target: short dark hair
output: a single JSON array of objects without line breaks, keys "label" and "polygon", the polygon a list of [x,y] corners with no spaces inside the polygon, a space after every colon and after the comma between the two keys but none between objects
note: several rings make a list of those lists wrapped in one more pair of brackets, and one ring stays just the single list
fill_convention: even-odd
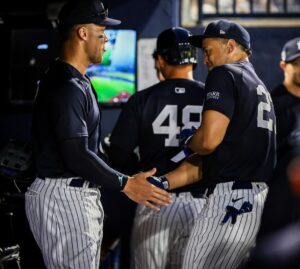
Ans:
[{"label": "short dark hair", "polygon": [[154,60],[158,60],[158,53],[156,49],[155,49],[152,54],[152,56]]}]

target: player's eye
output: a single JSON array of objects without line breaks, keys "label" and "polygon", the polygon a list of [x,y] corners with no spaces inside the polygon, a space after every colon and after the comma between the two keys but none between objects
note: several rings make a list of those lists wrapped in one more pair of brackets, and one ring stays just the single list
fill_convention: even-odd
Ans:
[{"label": "player's eye", "polygon": [[209,52],[211,52],[207,49],[203,49],[203,54],[207,56],[209,56]]}]

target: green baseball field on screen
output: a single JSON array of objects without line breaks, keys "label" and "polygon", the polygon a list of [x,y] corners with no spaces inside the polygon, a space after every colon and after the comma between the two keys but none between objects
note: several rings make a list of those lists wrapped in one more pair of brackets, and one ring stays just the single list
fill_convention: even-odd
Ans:
[{"label": "green baseball field on screen", "polygon": [[[113,80],[109,78],[105,78],[91,77],[92,84],[96,91],[97,95],[98,102],[103,103],[107,103],[112,102],[113,98],[117,96],[121,93],[128,93],[127,97],[135,93],[135,84],[132,82],[117,80]],[[126,77],[131,81],[135,81],[134,74],[118,73],[119,77]],[[121,91],[119,90],[122,89]]]}]

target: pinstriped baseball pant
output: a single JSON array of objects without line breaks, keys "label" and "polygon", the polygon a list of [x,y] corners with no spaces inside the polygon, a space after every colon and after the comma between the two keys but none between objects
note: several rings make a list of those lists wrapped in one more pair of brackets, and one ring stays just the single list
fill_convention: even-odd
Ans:
[{"label": "pinstriped baseball pant", "polygon": [[139,205],[136,212],[132,233],[131,246],[131,269],[150,269],[181,268],[184,252],[188,238],[193,227],[195,218],[199,215],[205,203],[205,199],[201,198],[195,198],[188,192],[177,194],[172,193],[172,204],[161,208],[159,212],[154,211],[144,206]]},{"label": "pinstriped baseball pant", "polygon": [[[240,189],[232,190],[232,182],[218,184],[215,188],[214,191],[208,198],[199,218],[195,224],[186,248],[183,265],[182,269],[194,269],[198,268],[207,269],[232,269],[237,268],[246,257],[250,249],[255,246],[255,240],[259,227],[264,204],[269,189],[265,183],[252,183],[252,189]],[[226,214],[226,206],[229,205],[238,209],[241,208],[244,202],[250,202],[253,206],[252,211],[247,213],[243,213],[237,216],[236,224],[232,224],[230,219],[225,224],[221,224]]]},{"label": "pinstriped baseball pant", "polygon": [[69,184],[72,178],[56,179],[51,179],[47,178],[44,180],[37,178],[28,189],[25,195],[25,206],[26,214],[31,230],[38,245],[41,250],[45,264],[48,269],[57,269],[61,268],[66,269],[98,269],[100,261],[100,251],[103,232],[103,218],[104,214],[100,200],[100,190],[96,188],[88,188],[88,182],[84,183],[83,187],[70,187]]}]

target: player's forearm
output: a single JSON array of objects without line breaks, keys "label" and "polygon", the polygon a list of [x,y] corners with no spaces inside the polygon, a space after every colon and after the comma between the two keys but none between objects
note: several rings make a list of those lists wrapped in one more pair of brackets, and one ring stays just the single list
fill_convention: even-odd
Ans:
[{"label": "player's forearm", "polygon": [[96,184],[100,186],[120,190],[122,190],[127,180],[128,176],[121,173],[115,170],[110,167],[101,159],[94,153],[88,149],[88,143],[86,137],[81,137],[83,138],[78,138],[61,141],[60,145],[62,154],[64,159],[64,163],[67,169],[75,175],[79,176]]},{"label": "player's forearm", "polygon": [[202,168],[200,156],[196,154],[195,154],[191,156],[179,166],[179,167],[165,175],[167,177],[170,186],[169,189],[173,189],[187,185],[193,183],[202,179]]},{"label": "player's forearm", "polygon": [[189,148],[194,152],[200,155],[207,155],[211,153],[215,150],[216,146],[205,138],[205,136],[203,128],[199,128],[188,144],[188,148]]},{"label": "player's forearm", "polygon": [[207,110],[203,113],[201,126],[199,127],[188,144],[189,148],[200,155],[207,155],[211,153],[216,150],[216,149],[220,144],[223,140],[230,121],[230,119],[225,115],[217,111],[211,110]]}]

